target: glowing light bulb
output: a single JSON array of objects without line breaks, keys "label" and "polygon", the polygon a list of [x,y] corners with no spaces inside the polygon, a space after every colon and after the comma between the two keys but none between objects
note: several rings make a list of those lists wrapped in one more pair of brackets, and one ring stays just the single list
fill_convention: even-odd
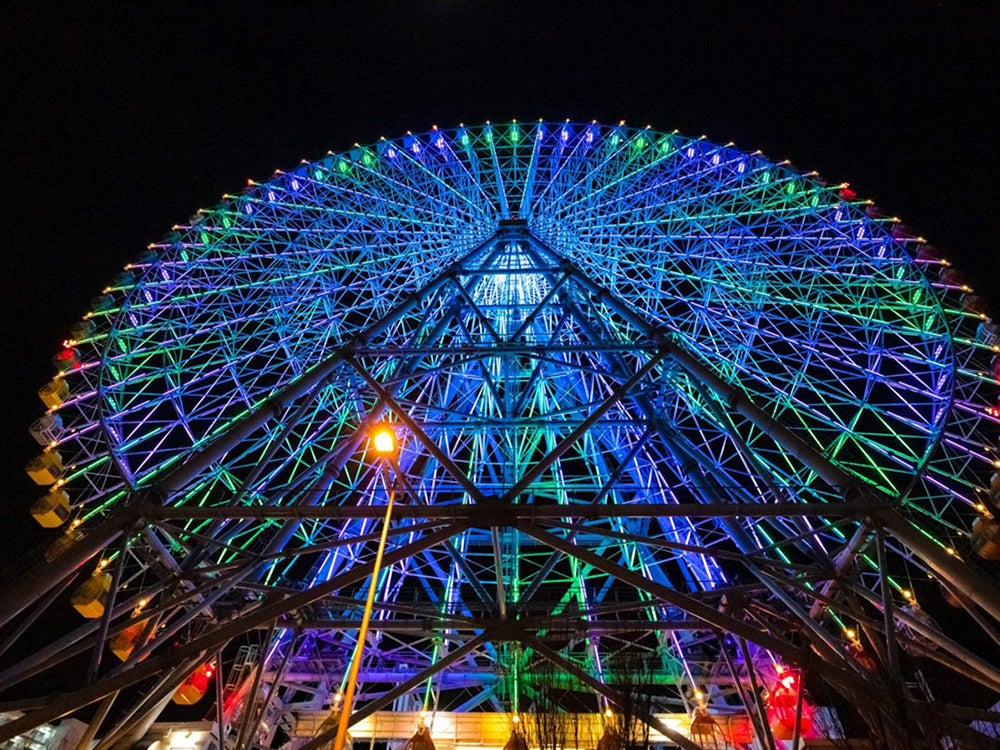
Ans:
[{"label": "glowing light bulb", "polygon": [[852,640],[856,639],[857,635],[856,631],[850,628],[846,628],[844,632],[845,636]]},{"label": "glowing light bulb", "polygon": [[373,444],[376,452],[382,454],[390,454],[394,452],[396,447],[396,441],[394,432],[390,427],[383,425],[375,430],[373,437]]}]

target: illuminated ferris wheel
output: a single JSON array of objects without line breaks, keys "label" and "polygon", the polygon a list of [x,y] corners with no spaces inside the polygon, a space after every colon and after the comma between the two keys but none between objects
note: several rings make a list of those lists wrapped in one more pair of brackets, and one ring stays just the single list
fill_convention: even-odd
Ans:
[{"label": "illuminated ferris wheel", "polygon": [[[39,392],[48,410],[31,428],[44,450],[27,468],[42,490],[31,511],[44,526],[59,527],[36,570],[10,589],[3,605],[9,651],[52,616],[73,622],[44,645],[0,667],[0,699],[24,696],[41,676],[83,659],[56,697],[3,728],[8,734],[98,704],[91,730],[104,749],[150,721],[169,698],[197,701],[250,633],[262,646],[241,680],[210,694],[233,749],[276,746],[296,735],[296,716],[335,714],[348,687],[350,725],[382,710],[523,713],[551,706],[578,712],[622,709],[640,681],[647,697],[639,717],[680,747],[715,747],[696,726],[744,715],[752,737],[807,733],[815,699],[781,676],[798,675],[861,707],[868,723],[960,737],[969,714],[930,712],[931,695],[909,688],[923,664],[952,671],[987,694],[1000,692],[1000,670],[920,608],[944,597],[995,642],[1000,619],[1000,527],[995,519],[997,329],[967,282],[921,238],[841,186],[727,145],[646,129],[591,124],[514,122],[411,134],[302,163],[196,214],[125,268],[72,329],[54,379]],[[333,740],[336,722],[325,722],[296,748]],[[664,712],[685,713],[695,721],[682,732],[656,719]],[[391,429],[391,444],[382,453],[370,438]],[[743,747],[733,732],[722,732],[717,746]]]}]

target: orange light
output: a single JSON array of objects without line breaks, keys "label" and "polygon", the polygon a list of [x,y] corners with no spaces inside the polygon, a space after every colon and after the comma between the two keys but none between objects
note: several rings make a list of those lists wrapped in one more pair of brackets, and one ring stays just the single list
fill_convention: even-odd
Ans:
[{"label": "orange light", "polygon": [[375,451],[380,454],[386,455],[395,452],[396,444],[396,440],[394,432],[390,427],[384,425],[377,428],[373,434],[373,443]]}]

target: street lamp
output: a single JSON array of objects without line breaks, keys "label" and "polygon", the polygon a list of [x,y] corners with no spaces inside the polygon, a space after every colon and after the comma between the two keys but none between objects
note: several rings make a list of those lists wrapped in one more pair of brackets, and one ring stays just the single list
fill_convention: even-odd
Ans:
[{"label": "street lamp", "polygon": [[391,457],[395,455],[397,451],[396,436],[394,431],[390,425],[383,423],[375,426],[372,432],[372,444],[376,453],[385,457]]},{"label": "street lamp", "polygon": [[372,611],[395,495],[395,482],[389,482],[388,463],[396,467],[398,447],[395,433],[390,425],[383,423],[374,427],[370,434],[373,447],[376,453],[387,461],[383,464],[388,490],[388,497],[385,516],[370,581],[366,603],[350,668],[342,705],[337,734],[334,741],[333,750],[343,750],[346,740],[346,736],[365,642]]}]

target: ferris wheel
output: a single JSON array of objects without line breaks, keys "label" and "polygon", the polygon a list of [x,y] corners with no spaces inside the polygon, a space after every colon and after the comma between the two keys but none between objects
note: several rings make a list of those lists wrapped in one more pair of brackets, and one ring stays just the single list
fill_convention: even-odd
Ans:
[{"label": "ferris wheel", "polygon": [[[628,680],[646,682],[652,708],[717,718],[743,711],[757,736],[781,733],[759,695],[780,696],[782,674],[801,674],[862,708],[867,721],[958,737],[965,714],[929,717],[931,695],[908,692],[915,673],[931,662],[988,692],[1000,692],[1000,670],[920,606],[946,599],[995,642],[1000,616],[996,402],[1000,333],[966,279],[924,240],[849,189],[727,144],[621,125],[517,121],[404,135],[299,164],[193,215],[120,272],[71,331],[53,378],[39,393],[48,411],[31,427],[41,452],[27,470],[41,487],[31,513],[54,534],[38,566],[5,596],[6,649],[74,606],[73,625],[0,670],[0,700],[24,695],[41,675],[86,662],[55,698],[1,729],[12,733],[99,702],[91,732],[108,748],[181,693],[194,702],[249,632],[262,643],[255,669],[217,703],[230,748],[276,745],[302,711],[335,712],[355,664],[349,722],[383,709],[521,713],[555,700],[565,709],[603,711],[628,701]],[[708,747],[702,738],[661,727],[671,743]],[[331,741],[326,725],[305,746]],[[801,697],[791,731],[803,733]],[[371,438],[390,429],[384,452]]]}]

